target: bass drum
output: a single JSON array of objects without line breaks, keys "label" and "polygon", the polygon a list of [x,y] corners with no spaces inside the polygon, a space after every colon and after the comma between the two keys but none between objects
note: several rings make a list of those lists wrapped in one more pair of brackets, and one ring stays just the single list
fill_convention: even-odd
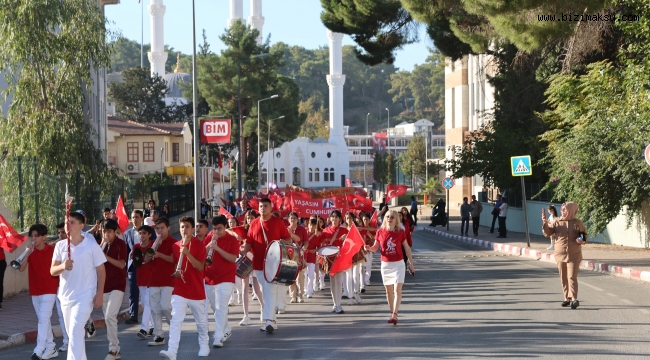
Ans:
[{"label": "bass drum", "polygon": [[267,249],[266,257],[264,263],[264,276],[266,281],[270,283],[283,284],[288,286],[293,284],[298,276],[300,264],[300,252],[298,247],[293,244],[286,244],[276,240],[271,242],[271,243]]}]

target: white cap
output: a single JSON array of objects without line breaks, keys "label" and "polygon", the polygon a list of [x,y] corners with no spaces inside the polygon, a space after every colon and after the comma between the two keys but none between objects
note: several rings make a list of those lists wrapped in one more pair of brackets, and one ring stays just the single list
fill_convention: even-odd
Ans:
[{"label": "white cap", "polygon": [[144,219],[144,225],[151,226],[155,226],[154,220],[150,217],[148,217]]}]

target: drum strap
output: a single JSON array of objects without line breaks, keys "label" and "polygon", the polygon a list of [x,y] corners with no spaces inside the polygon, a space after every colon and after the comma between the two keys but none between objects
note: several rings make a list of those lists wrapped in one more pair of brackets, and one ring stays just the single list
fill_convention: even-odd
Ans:
[{"label": "drum strap", "polygon": [[269,242],[267,236],[264,229],[263,222],[262,218],[260,216],[260,226],[265,240],[265,244],[267,245],[268,248]]},{"label": "drum strap", "polygon": [[335,232],[333,235],[332,239],[330,240],[330,244],[332,244],[334,240],[338,239],[336,238],[340,229],[340,226]]}]

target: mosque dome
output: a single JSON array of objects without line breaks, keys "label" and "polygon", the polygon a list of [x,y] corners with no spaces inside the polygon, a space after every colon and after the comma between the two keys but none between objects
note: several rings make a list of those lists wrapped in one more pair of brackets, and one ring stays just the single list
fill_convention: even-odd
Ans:
[{"label": "mosque dome", "polygon": [[188,82],[188,83],[192,81],[192,75],[183,72],[180,67],[180,53],[178,53],[177,58],[177,62],[176,67],[173,73],[166,73],[163,77],[167,84],[168,90],[167,98],[182,98],[183,96],[182,91],[179,84]]}]

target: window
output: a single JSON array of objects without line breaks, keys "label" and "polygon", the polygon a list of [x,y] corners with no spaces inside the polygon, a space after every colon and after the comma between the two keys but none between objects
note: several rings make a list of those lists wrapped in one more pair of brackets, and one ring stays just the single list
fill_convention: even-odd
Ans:
[{"label": "window", "polygon": [[331,152],[328,152],[327,155],[328,158],[331,158]]},{"label": "window", "polygon": [[315,168],[315,175],[314,179],[315,182],[319,182],[320,181],[320,177],[319,168]]},{"label": "window", "polygon": [[272,173],[273,182],[277,185],[278,176],[278,172],[277,169],[273,169],[273,175]]},{"label": "window", "polygon": [[312,158],[315,158],[316,155],[315,152],[312,152],[311,155]]},{"label": "window", "polygon": [[280,158],[281,157],[281,153],[279,152],[276,153],[276,158]]},{"label": "window", "polygon": [[143,142],[143,161],[146,162],[154,162],[155,159],[154,142]]},{"label": "window", "polygon": [[175,162],[179,162],[180,156],[180,149],[179,143],[173,143],[172,146],[172,161]]},{"label": "window", "polygon": [[312,182],[313,180],[313,172],[312,168],[309,168],[308,171],[308,178],[309,182]]},{"label": "window", "polygon": [[165,162],[169,161],[168,160],[168,153],[169,143],[167,142],[165,142],[164,153],[165,158]]},{"label": "window", "polygon": [[138,162],[139,160],[139,143],[137,142],[128,142],[127,145],[127,161],[130,162]]},{"label": "window", "polygon": [[263,185],[267,183],[267,172],[266,168],[263,168],[261,172],[260,179],[260,185]]},{"label": "window", "polygon": [[300,181],[301,171],[298,167],[294,167],[293,170],[293,185],[298,186],[300,186]]},{"label": "window", "polygon": [[335,181],[335,177],[334,168],[330,168],[330,181],[333,181],[331,182]]},{"label": "window", "polygon": [[280,171],[280,183],[285,183],[285,172],[284,168],[281,168]]}]

